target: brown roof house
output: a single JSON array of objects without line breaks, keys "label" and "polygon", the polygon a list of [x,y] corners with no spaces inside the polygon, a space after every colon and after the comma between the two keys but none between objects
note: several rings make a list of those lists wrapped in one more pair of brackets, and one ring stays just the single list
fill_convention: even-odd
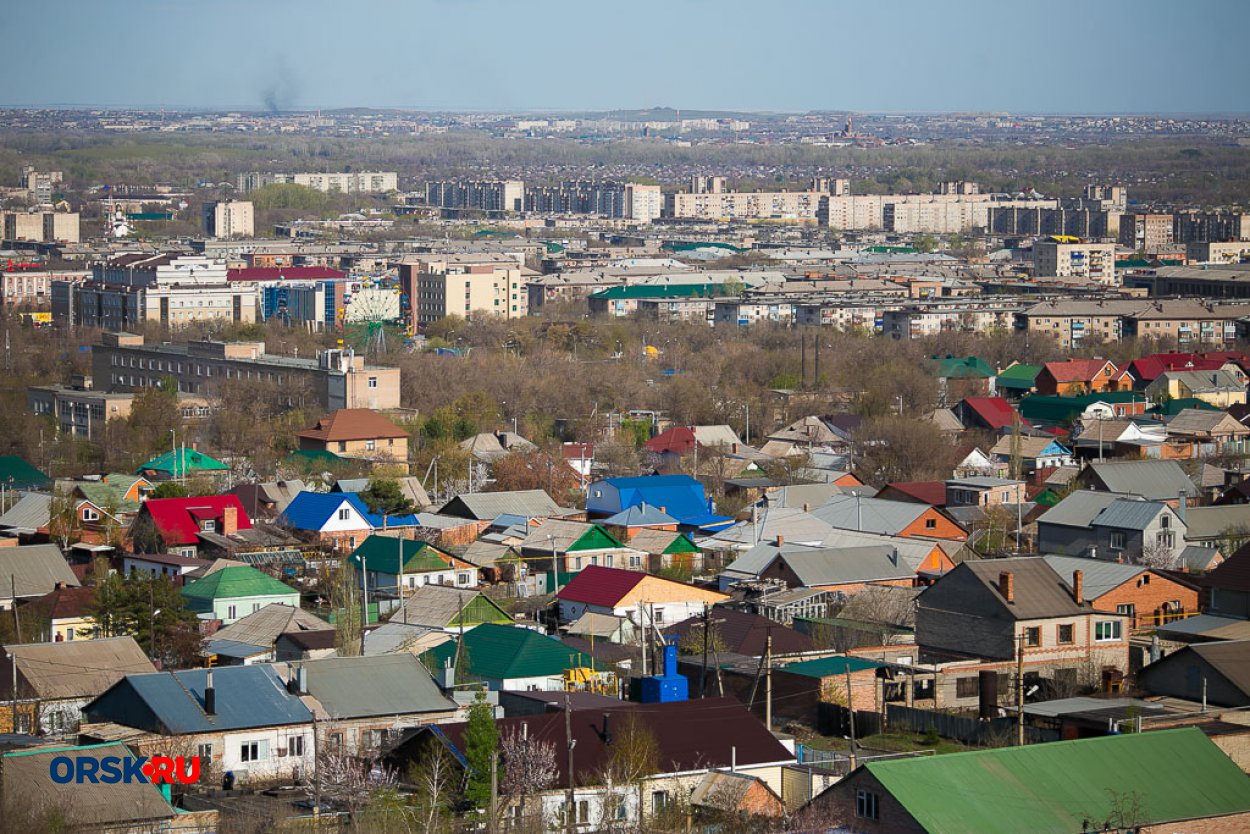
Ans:
[{"label": "brown roof house", "polygon": [[[938,706],[972,706],[978,702],[977,677],[982,668],[1014,677],[1019,652],[1023,658],[1025,691],[1047,679],[1057,691],[1076,691],[1094,688],[1115,689],[1129,667],[1129,616],[1097,610],[1085,594],[1083,571],[1075,569],[1071,575],[1061,575],[1040,557],[964,561],[917,596],[916,637],[921,663],[955,664],[946,666],[936,682]],[[978,661],[963,668],[958,661]]]},{"label": "brown roof house", "polygon": [[372,409],[353,409],[340,409],[322,418],[313,426],[297,434],[300,450],[329,452],[338,456],[368,460],[377,465],[395,466],[403,474],[407,474],[408,446],[409,433]]}]

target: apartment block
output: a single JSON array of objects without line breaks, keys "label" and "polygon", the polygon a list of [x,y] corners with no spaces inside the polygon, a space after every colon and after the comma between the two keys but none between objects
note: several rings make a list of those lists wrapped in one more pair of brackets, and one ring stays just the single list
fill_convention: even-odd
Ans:
[{"label": "apartment block", "polygon": [[91,273],[83,272],[13,271],[0,273],[0,305],[7,307],[16,307],[46,309],[50,308],[52,282],[56,280],[80,283],[88,278]]},{"label": "apartment block", "polygon": [[1174,242],[1174,218],[1172,214],[1127,213],[1120,218],[1119,243],[1135,251],[1153,252]]},{"label": "apartment block", "polygon": [[53,204],[53,191],[54,185],[63,182],[63,173],[59,171],[38,171],[29,165],[23,168],[23,181],[31,199],[38,205],[47,206]]},{"label": "apartment block", "polygon": [[1193,299],[1161,299],[1157,300],[1116,300],[1100,301],[1070,300],[1048,301],[1030,307],[1017,315],[1017,326],[1027,329],[1030,334],[1051,336],[1065,349],[1075,348],[1092,339],[1113,342],[1128,337],[1169,338],[1175,340],[1181,349],[1193,349],[1199,346],[1221,347],[1236,342],[1239,336],[1238,322],[1250,314],[1250,304],[1212,304]]},{"label": "apartment block", "polygon": [[254,207],[250,201],[228,200],[224,201],[207,202],[202,205],[202,217],[205,234],[211,238],[221,239],[254,237]]},{"label": "apartment block", "polygon": [[5,212],[0,214],[1,226],[4,240],[17,241],[72,243],[80,243],[80,215],[76,212],[26,212]]},{"label": "apartment block", "polygon": [[1250,221],[1245,214],[1232,212],[1191,212],[1178,212],[1174,216],[1174,226],[1173,238],[1176,243],[1245,241],[1250,240]]},{"label": "apartment block", "polygon": [[1086,207],[1062,207],[1054,208],[993,206],[989,209],[987,230],[995,234],[1030,236],[1071,236],[1088,239],[1119,238],[1121,215],[1117,210]]},{"label": "apartment block", "polygon": [[513,319],[528,315],[528,296],[521,267],[512,259],[432,256],[400,265],[401,292],[409,299],[408,317],[413,328],[420,328],[451,315],[469,319],[482,315]]},{"label": "apartment block", "polygon": [[181,344],[146,344],[140,335],[125,333],[105,333],[100,344],[92,347],[94,385],[101,390],[122,392],[158,385],[163,379],[173,377],[180,393],[210,395],[220,381],[240,380],[274,384],[289,392],[293,403],[314,404],[329,410],[347,408],[395,409],[400,407],[400,369],[369,365],[351,350],[324,350],[314,359],[266,354],[264,342],[230,342],[200,341]]},{"label": "apartment block", "polygon": [[674,193],[667,196],[667,213],[670,217],[712,220],[724,218],[739,219],[815,219],[822,199],[830,196],[822,192],[811,191],[793,192],[721,192],[709,191],[697,193]]},{"label": "apartment block", "polygon": [[585,180],[570,180],[551,186],[528,186],[525,195],[525,210],[545,214],[586,214],[609,218],[627,218],[626,195],[627,183],[621,182]]},{"label": "apartment block", "polygon": [[1235,240],[1224,242],[1194,241],[1186,244],[1186,257],[1189,262],[1203,264],[1239,264],[1250,258],[1250,241]]},{"label": "apartment block", "polygon": [[1092,243],[1072,241],[1057,237],[1047,240],[1040,240],[1035,243],[1033,249],[1035,277],[1084,278],[1096,283],[1112,286],[1116,285],[1115,268],[1115,244]]},{"label": "apartment block", "polygon": [[237,185],[240,193],[246,193],[269,184],[293,183],[325,192],[360,193],[384,193],[398,190],[398,176],[396,172],[304,173],[271,173],[252,172],[239,175]]},{"label": "apartment block", "polygon": [[632,183],[627,183],[624,187],[624,218],[645,222],[650,222],[659,218],[662,213],[664,202],[663,194],[659,185],[651,185]]},{"label": "apartment block", "polygon": [[1050,199],[1014,198],[971,191],[952,190],[945,193],[931,194],[865,195],[825,195],[820,201],[816,216],[819,225],[842,230],[881,230],[897,232],[944,234],[960,233],[989,227],[991,210],[1057,208],[1058,201]]},{"label": "apartment block", "polygon": [[455,180],[451,181],[431,181],[426,183],[426,204],[433,207],[458,210],[472,210],[490,213],[519,212],[524,211],[525,195],[525,183],[519,180]]}]

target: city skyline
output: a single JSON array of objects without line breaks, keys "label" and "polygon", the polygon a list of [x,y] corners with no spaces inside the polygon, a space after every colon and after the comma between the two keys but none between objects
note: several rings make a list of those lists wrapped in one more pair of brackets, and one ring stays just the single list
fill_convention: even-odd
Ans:
[{"label": "city skyline", "polygon": [[[1177,17],[1160,1],[1084,5],[1068,0],[1052,3],[1043,16],[1021,3],[968,2],[953,8],[904,0],[884,8],[795,0],[768,7],[770,28],[760,29],[755,5],[737,0],[714,5],[698,0],[635,3],[627,16],[557,0],[522,6],[491,0],[402,4],[384,0],[345,7],[325,2],[271,2],[260,7],[229,0],[210,11],[167,0],[138,0],[119,9],[73,0],[52,10],[37,4],[20,4],[9,12],[13,32],[50,32],[49,38],[17,38],[9,48],[11,84],[0,106],[296,110],[349,107],[499,112],[570,112],[665,107],[744,112],[1000,112],[1050,114],[1220,114],[1250,112],[1250,94],[1219,79],[1236,77],[1239,24],[1250,20],[1250,6],[1202,0]],[[102,71],[83,74],[81,61],[48,61],[49,41],[58,52],[98,63]]]}]

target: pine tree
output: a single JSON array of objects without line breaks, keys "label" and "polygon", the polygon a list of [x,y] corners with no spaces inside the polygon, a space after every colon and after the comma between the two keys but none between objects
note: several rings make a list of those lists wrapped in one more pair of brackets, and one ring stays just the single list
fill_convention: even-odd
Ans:
[{"label": "pine tree", "polygon": [[487,808],[490,798],[490,771],[492,758],[498,755],[500,739],[493,708],[487,701],[484,693],[479,692],[474,704],[469,707],[465,737],[465,754],[469,769],[465,798],[479,808]]}]

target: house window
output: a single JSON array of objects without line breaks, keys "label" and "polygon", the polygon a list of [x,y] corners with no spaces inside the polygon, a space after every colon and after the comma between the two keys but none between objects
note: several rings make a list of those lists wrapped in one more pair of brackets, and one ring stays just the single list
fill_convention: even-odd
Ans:
[{"label": "house window", "polygon": [[73,641],[75,637],[75,629],[71,627],[65,629],[65,641]]},{"label": "house window", "polygon": [[99,520],[99,514],[93,509],[89,507],[84,507],[82,513],[82,520],[89,522]]},{"label": "house window", "polygon": [[214,519],[209,519],[202,522],[202,531],[207,532],[216,532],[216,523]]},{"label": "house window", "polygon": [[365,441],[365,445],[366,451],[374,451],[376,448],[376,440],[370,439]]},{"label": "house window", "polygon": [[197,747],[197,758],[201,759],[203,762],[207,762],[212,759],[213,752],[212,743],[200,743]]},{"label": "house window", "polygon": [[349,508],[343,507],[338,510],[338,520],[343,521],[350,520],[351,513]]},{"label": "house window", "polygon": [[363,731],[363,737],[362,741],[367,749],[376,750],[382,746],[385,731],[376,729],[368,729]]},{"label": "house window", "polygon": [[1095,641],[1102,642],[1119,641],[1121,638],[1121,621],[1100,621],[1095,624]]},{"label": "house window", "polygon": [[375,376],[370,376],[367,380],[367,387],[376,389],[378,386],[378,378]]},{"label": "house window", "polygon": [[588,800],[579,800],[576,805],[576,822],[579,824],[588,824],[590,821],[590,809]]},{"label": "house window", "polygon": [[30,714],[22,713],[16,716],[15,731],[20,734],[29,734],[31,730],[31,725]]},{"label": "house window", "polygon": [[457,584],[462,585],[466,585],[470,584],[471,580],[471,574],[467,572],[457,574]]},{"label": "house window", "polygon": [[629,556],[629,568],[641,568],[641,556]]},{"label": "house window", "polygon": [[974,676],[964,676],[956,679],[956,697],[961,699],[977,697],[979,692],[978,678]]},{"label": "house window", "polygon": [[879,819],[878,795],[874,792],[860,789],[856,791],[855,817],[873,820]]},{"label": "house window", "polygon": [[1114,531],[1110,533],[1110,547],[1113,549],[1120,550],[1124,549],[1126,540],[1125,532]]},{"label": "house window", "polygon": [[227,608],[227,618],[232,620],[236,618],[237,614],[235,605],[229,605]]},{"label": "house window", "polygon": [[1024,643],[1026,647],[1039,647],[1041,644],[1041,631],[1040,627],[1029,627],[1024,629]]},{"label": "house window", "polygon": [[262,743],[258,741],[242,743],[240,749],[240,760],[243,762],[252,762],[259,761],[262,756]]},{"label": "house window", "polygon": [[653,621],[656,623],[662,623],[665,621],[664,616],[664,609],[660,608],[655,608],[657,609],[653,609]]},{"label": "house window", "polygon": [[652,792],[651,797],[652,814],[659,814],[669,805],[669,795],[668,791],[659,790]]},{"label": "house window", "polygon": [[1070,644],[1074,643],[1074,626],[1071,624],[1060,624],[1057,629],[1057,642],[1060,644]]},{"label": "house window", "polygon": [[1160,517],[1160,527],[1167,530],[1170,526],[1170,516],[1167,514],[1165,514]]},{"label": "house window", "polygon": [[1136,614],[1136,609],[1135,604],[1118,604],[1116,607],[1116,613],[1122,615],[1132,618],[1135,618]]},{"label": "house window", "polygon": [[936,519],[932,518],[927,518],[925,521],[925,529],[936,529]]}]

